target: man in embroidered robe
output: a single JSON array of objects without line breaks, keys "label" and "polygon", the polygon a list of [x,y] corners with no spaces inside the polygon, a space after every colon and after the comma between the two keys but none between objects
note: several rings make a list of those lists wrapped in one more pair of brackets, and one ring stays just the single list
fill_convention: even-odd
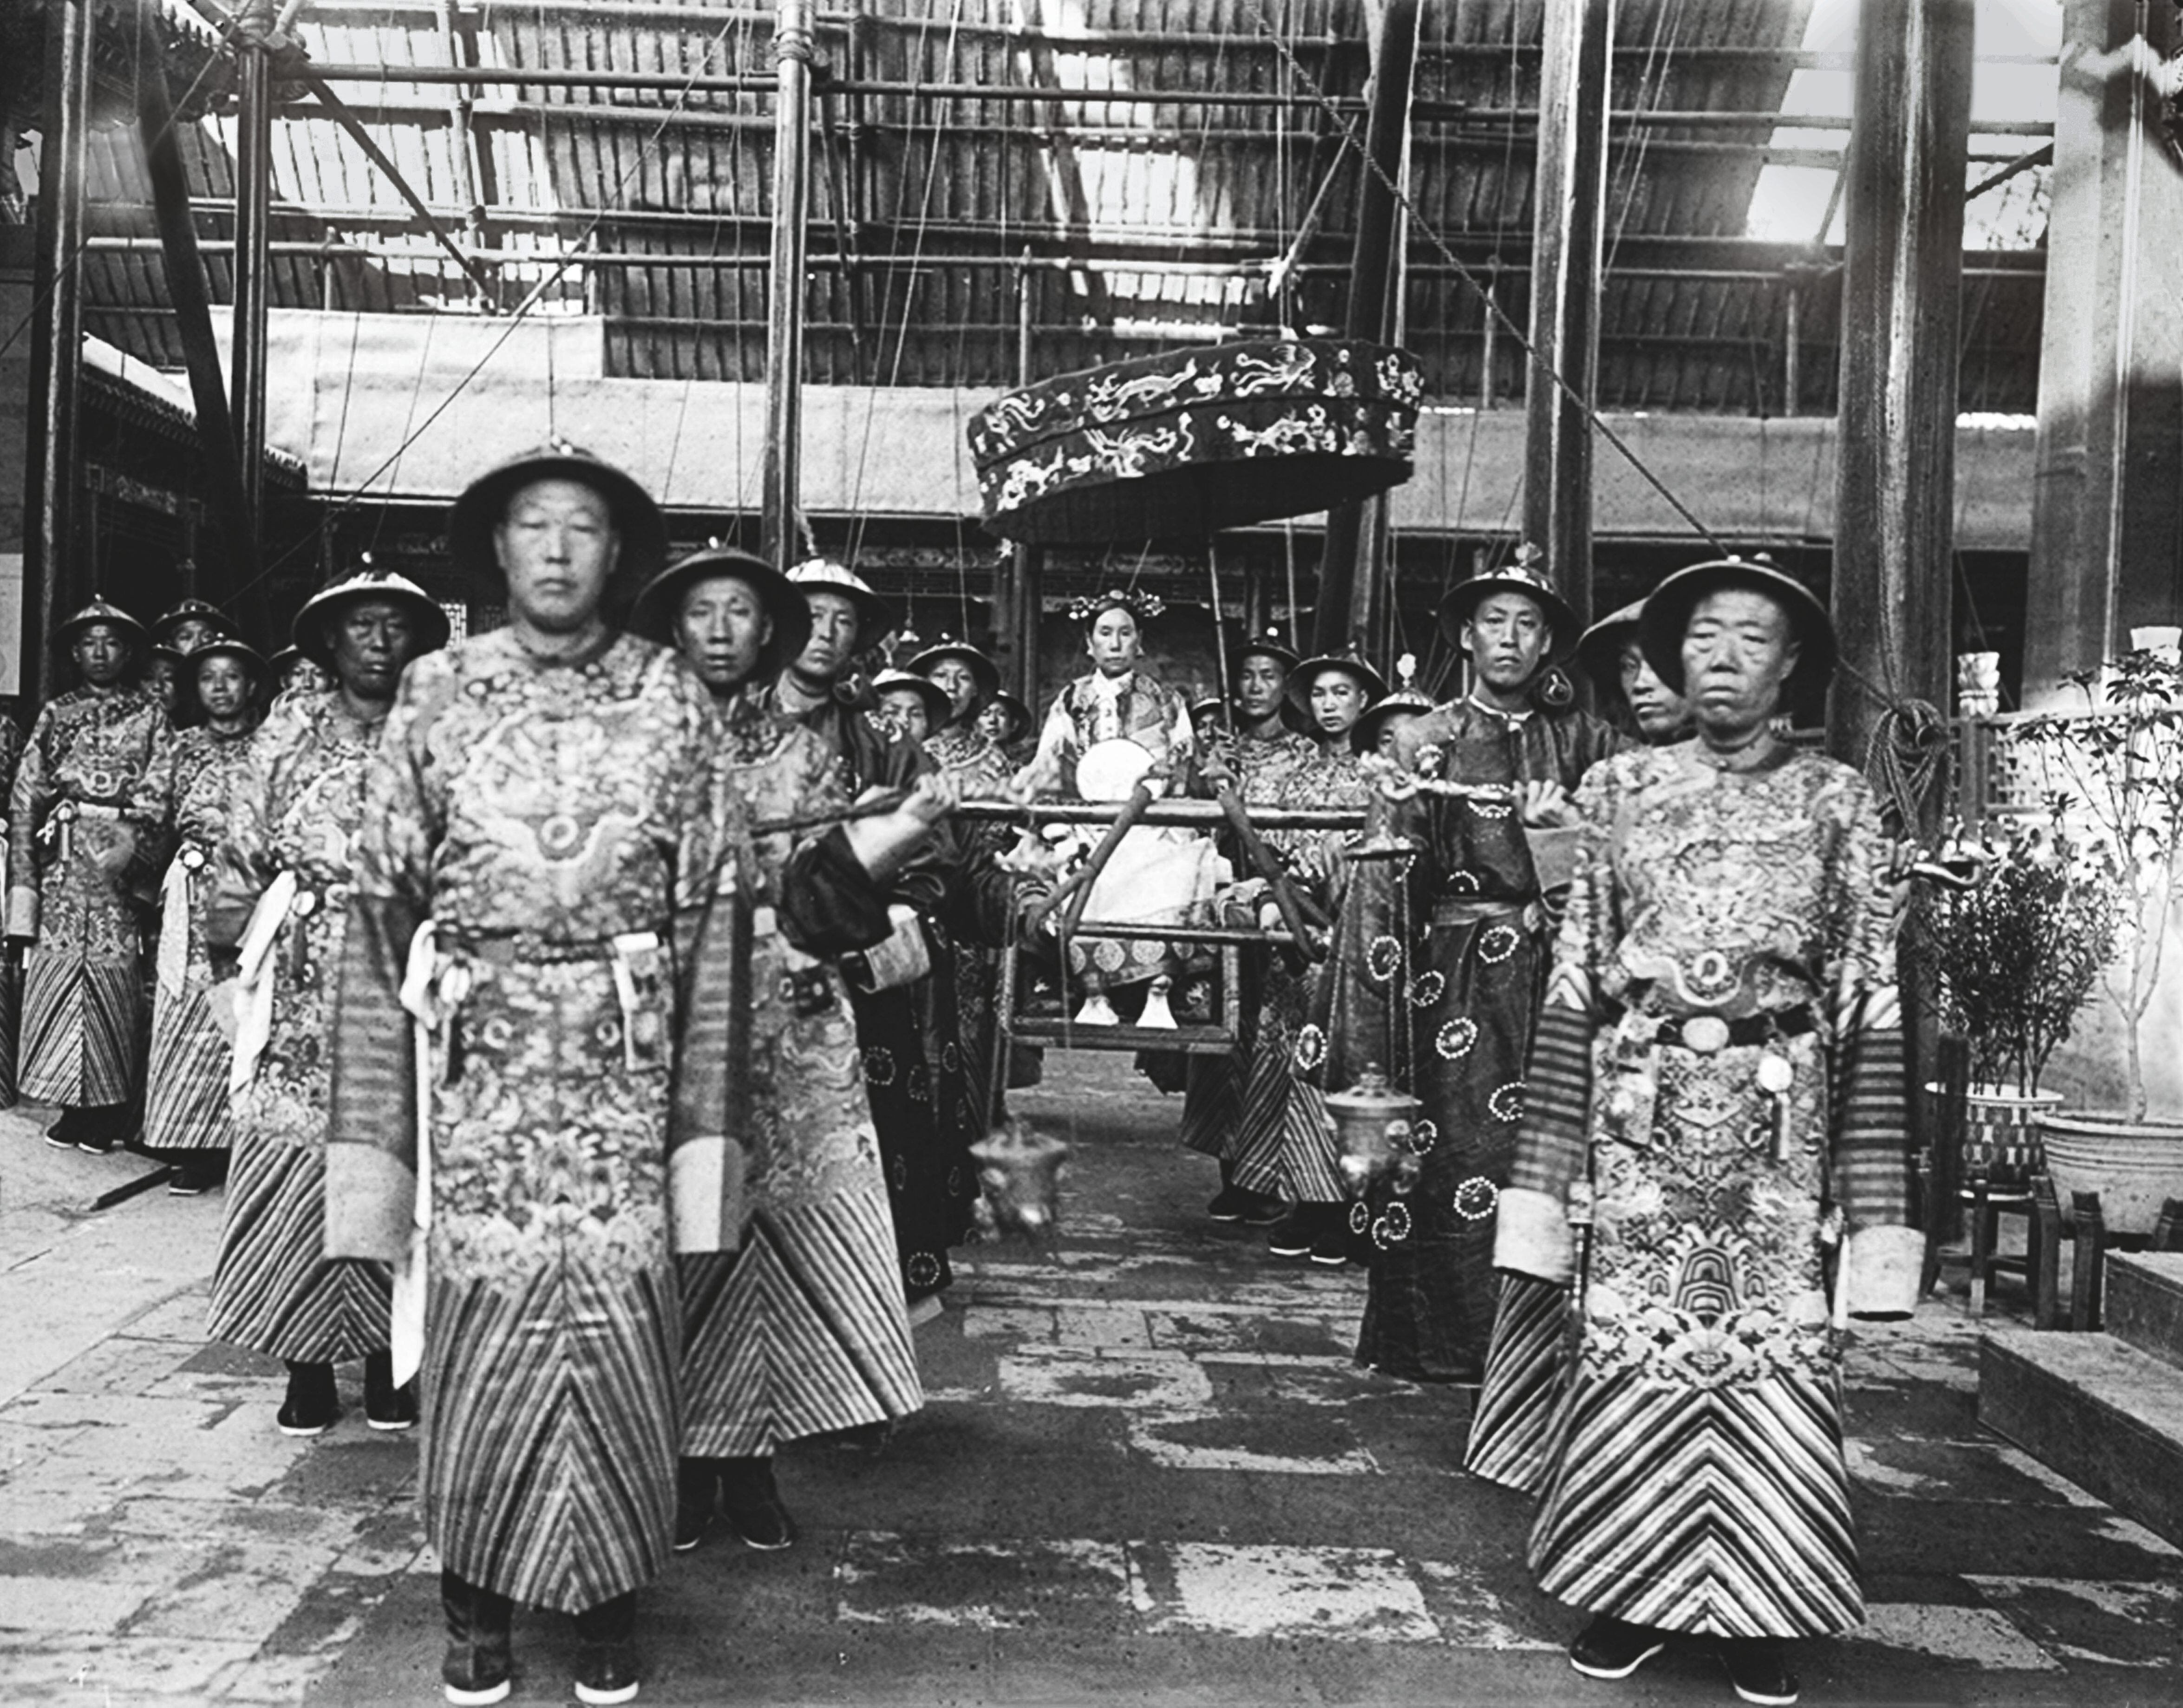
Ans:
[{"label": "man in embroidered robe", "polygon": [[[1314,743],[1287,724],[1287,684],[1297,657],[1269,633],[1245,642],[1232,657],[1232,737],[1205,740],[1206,754],[1199,779],[1201,794],[1228,781],[1246,808],[1273,805],[1286,799],[1295,779],[1314,768],[1320,757]],[[1269,957],[1263,946],[1246,946],[1240,955],[1241,1024],[1236,1046],[1225,1056],[1192,1056],[1188,1062],[1180,1137],[1186,1146],[1218,1159],[1222,1187],[1206,1207],[1214,1222],[1263,1225],[1278,1220],[1285,1208],[1278,1195],[1255,1191],[1236,1182],[1236,1164],[1244,1132],[1244,1107],[1256,1058],[1258,1014]],[[1232,872],[1247,869],[1241,847],[1223,843]]]},{"label": "man in embroidered robe", "polygon": [[144,1011],[137,892],[152,883],[163,862],[158,819],[144,816],[139,790],[169,729],[164,713],[151,696],[126,685],[132,657],[146,645],[143,628],[120,608],[97,599],[61,625],[56,640],[68,649],[83,682],[40,712],[17,769],[10,796],[8,940],[25,951],[18,1074],[20,1096],[61,1108],[47,1141],[103,1155],[127,1140],[142,1084]]},{"label": "man in embroidered robe", "polygon": [[224,835],[234,785],[247,769],[251,736],[258,723],[268,675],[264,658],[243,642],[218,638],[199,643],[185,661],[205,722],[170,736],[145,785],[146,813],[162,823],[175,849],[163,883],[144,1127],[146,1149],[174,1153],[175,1171],[168,1190],[175,1195],[200,1195],[224,1174],[232,1140],[229,1096],[231,1046],[208,1001],[213,980],[205,930],[214,857]]},{"label": "man in embroidered robe", "polygon": [[[748,1547],[769,1550],[791,1546],[797,1533],[773,1477],[774,1451],[781,1444],[819,1434],[886,1426],[923,1406],[884,1175],[850,1009],[833,957],[870,946],[886,934],[883,893],[875,885],[869,935],[837,932],[822,944],[797,939],[781,892],[797,837],[772,832],[756,837],[747,878],[719,904],[734,910],[736,931],[707,940],[742,939],[752,964],[736,1050],[744,1064],[750,1119],[749,1230],[737,1250],[679,1257],[683,1307],[682,1447],[675,1549],[698,1546],[717,1511]],[[661,572],[639,597],[630,624],[638,634],[678,646],[722,709],[722,775],[754,820],[786,818],[846,804],[829,748],[814,732],[769,708],[762,690],[803,647],[811,618],[803,593],[769,564],[717,543]]]},{"label": "man in embroidered robe", "polygon": [[[1529,1555],[1543,1589],[1595,1616],[1570,1650],[1579,1672],[1621,1678],[1659,1651],[1667,1632],[1713,1637],[1742,1700],[1784,1705],[1798,1694],[1783,1640],[1848,1631],[1864,1616],[1843,1455],[1840,1361],[1848,1316],[1907,1314],[1917,1295],[1925,1241],[1908,1222],[1904,1063],[1895,970],[1896,890],[1872,791],[1850,767],[1789,746],[1770,728],[1793,679],[1825,680],[1836,648],[1825,608],[1796,581],[1764,564],[1730,560],[1672,575],[1647,601],[1640,630],[1647,660],[1695,708],[1698,740],[1623,754],[1593,771],[1579,794],[1581,845],[1531,1060],[1532,1093],[1493,1253],[1503,1269],[1575,1289],[1576,1364],[1540,1474],[1525,1480],[1543,1495]],[[1473,1464],[1495,1457],[1492,1441],[1473,1439]],[[1831,1299],[1824,1257],[1838,1237]]]},{"label": "man in embroidered robe", "polygon": [[[714,896],[740,839],[740,811],[719,781],[717,716],[703,683],[674,652],[608,626],[600,608],[612,576],[647,574],[664,553],[659,513],[630,478],[575,447],[559,444],[517,458],[472,483],[449,518],[453,555],[471,574],[505,576],[510,624],[422,661],[406,675],[372,772],[333,1034],[334,1105],[328,1167],[328,1253],[408,1262],[423,1212],[425,1447],[420,1490],[449,1628],[443,1678],[453,1702],[496,1701],[508,1694],[509,1604],[522,1600],[576,1616],[578,1700],[612,1704],[637,1694],[634,1592],[663,1569],[671,1546],[676,1483],[680,1319],[672,1254],[725,1249],[740,1232],[746,1113],[728,1106],[731,958],[708,946]],[[861,893],[862,871],[847,833],[817,843],[784,881],[782,908],[803,924],[834,887]],[[430,1090],[429,1131],[417,1130],[418,1070]],[[899,834],[900,813],[859,834]],[[430,1040],[419,1062],[411,1015]]]},{"label": "man in embroidered robe", "polygon": [[[949,1251],[969,1234],[980,1190],[969,1147],[986,1135],[975,1114],[959,1037],[952,937],[963,929],[962,889],[979,850],[945,833],[908,859],[887,880],[896,931],[864,958],[870,973],[849,979],[864,1073],[885,1168],[905,1292],[915,1322],[938,1310],[937,1297],[954,1279]],[[809,607],[810,631],[803,648],[760,696],[769,710],[810,730],[830,757],[834,785],[851,801],[870,790],[906,788],[934,768],[923,750],[875,719],[869,696],[853,679],[856,658],[876,647],[898,622],[894,607],[845,566],[815,558],[789,572]]]},{"label": "man in embroidered robe", "polygon": [[1400,798],[1374,804],[1391,831],[1415,845],[1409,858],[1356,863],[1336,925],[1334,973],[1320,985],[1318,1015],[1297,1034],[1297,1069],[1322,1093],[1347,1090],[1375,1064],[1421,1101],[1409,1156],[1369,1192],[1363,1220],[1372,1245],[1368,1301],[1357,1355],[1360,1362],[1412,1381],[1476,1382],[1482,1369],[1497,1300],[1491,1260],[1495,1205],[1506,1178],[1525,1102],[1524,1066],[1551,947],[1545,901],[1567,878],[1575,844],[1568,798],[1587,768],[1616,745],[1611,729],[1547,690],[1552,659],[1575,640],[1577,623],[1526,547],[1515,563],[1458,585],[1438,613],[1444,634],[1470,662],[1469,695],[1427,715],[1411,733],[1421,786],[1391,778]]},{"label": "man in embroidered robe", "polygon": [[[1567,1288],[1504,1268],[1484,1381],[1475,1411],[1465,1464],[1475,1475],[1535,1492],[1541,1479],[1559,1400],[1568,1384]],[[1640,634],[1643,602],[1639,600],[1600,619],[1586,630],[1576,648],[1577,663],[1594,690],[1595,702],[1620,728],[1634,727],[1641,741],[1654,747],[1690,739],[1693,730],[1691,708],[1685,696],[1668,688],[1643,655]]]},{"label": "man in embroidered robe", "polygon": [[208,872],[204,927],[208,971],[219,979],[203,1003],[210,1023],[233,1031],[234,1048],[219,1051],[219,1073],[234,1151],[214,1271],[209,1320],[211,1335],[286,1361],[289,1384],[275,1420],[283,1434],[306,1438],[326,1432],[339,1417],[336,1364],[363,1359],[366,1424],[381,1431],[408,1428],[416,1418],[414,1390],[394,1380],[391,1356],[391,1273],[385,1264],[329,1256],[325,1243],[330,1030],[369,761],[409,661],[446,641],[447,617],[414,582],[366,567],[317,592],[296,616],[292,635],[336,682],[329,693],[282,701],[247,743]]}]

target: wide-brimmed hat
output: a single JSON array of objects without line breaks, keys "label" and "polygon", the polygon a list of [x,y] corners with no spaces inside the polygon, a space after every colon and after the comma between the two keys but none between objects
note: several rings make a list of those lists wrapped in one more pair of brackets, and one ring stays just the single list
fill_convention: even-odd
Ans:
[{"label": "wide-brimmed hat", "polygon": [[760,653],[754,676],[770,676],[801,654],[810,634],[809,603],[786,575],[758,557],[715,540],[657,573],[636,596],[629,625],[632,631],[664,645],[675,646],[675,624],[688,589],[702,580],[726,577],[742,580],[753,589],[772,622],[772,632]]},{"label": "wide-brimmed hat", "polygon": [[1578,667],[1597,690],[1619,694],[1620,690],[1620,653],[1625,644],[1637,639],[1646,601],[1640,599],[1622,607],[1594,622],[1580,637],[1574,652]]},{"label": "wide-brimmed hat", "polygon": [[1230,715],[1229,702],[1225,697],[1219,695],[1205,695],[1187,702],[1186,710],[1194,729],[1226,724]]},{"label": "wide-brimmed hat", "polygon": [[448,514],[449,553],[459,567],[481,573],[497,573],[498,567],[492,544],[493,533],[503,520],[508,499],[521,487],[539,480],[561,479],[587,485],[606,499],[620,536],[621,552],[617,568],[620,574],[649,577],[666,557],[666,525],[656,502],[632,476],[587,451],[559,439],[523,452],[475,479],[455,502]]},{"label": "wide-brimmed hat", "polygon": [[794,566],[788,573],[788,580],[806,596],[826,591],[847,599],[858,613],[858,647],[869,647],[898,626],[900,617],[892,606],[858,575],[842,564],[825,558],[813,558]]},{"label": "wide-brimmed hat", "polygon": [[1367,706],[1385,696],[1389,690],[1384,676],[1354,651],[1315,656],[1300,662],[1289,674],[1286,691],[1289,700],[1307,721],[1307,726],[1315,730],[1315,720],[1310,717],[1309,692],[1318,676],[1336,669],[1347,673],[1363,686]]},{"label": "wide-brimmed hat", "polygon": [[209,641],[181,657],[182,667],[193,684],[197,668],[212,657],[230,657],[242,663],[253,681],[262,685],[270,677],[272,666],[262,653],[248,644],[229,635]]},{"label": "wide-brimmed hat", "polygon": [[953,703],[948,696],[929,679],[912,670],[890,668],[878,672],[869,683],[875,699],[881,698],[889,692],[902,690],[913,690],[919,694],[925,707],[930,730],[936,732],[953,714]]},{"label": "wide-brimmed hat", "polygon": [[331,672],[332,662],[325,619],[348,603],[367,597],[392,600],[408,608],[415,619],[419,655],[444,647],[452,631],[447,613],[421,587],[401,574],[376,568],[367,563],[362,568],[331,583],[312,596],[299,610],[292,627],[292,645],[313,663]]},{"label": "wide-brimmed hat", "polygon": [[57,626],[54,637],[58,644],[69,646],[82,630],[102,623],[117,629],[139,650],[148,646],[151,638],[143,625],[127,612],[97,596],[92,602]]},{"label": "wide-brimmed hat", "polygon": [[1036,722],[1030,707],[1018,696],[1006,690],[1000,690],[993,694],[987,701],[987,707],[998,707],[1008,712],[1014,727],[1003,740],[1014,740],[1029,731]]},{"label": "wide-brimmed hat", "polygon": [[1828,608],[1810,589],[1768,559],[1732,557],[1691,565],[1669,575],[1646,600],[1640,620],[1640,639],[1646,657],[1663,682],[1678,695],[1686,692],[1680,652],[1691,612],[1704,595],[1725,587],[1744,587],[1771,596],[1786,612],[1800,653],[1790,682],[1798,685],[1826,680],[1834,668],[1838,644]]},{"label": "wide-brimmed hat", "polygon": [[1277,630],[1270,628],[1261,633],[1246,637],[1230,654],[1230,669],[1239,669],[1245,659],[1253,656],[1269,657],[1279,663],[1286,674],[1292,674],[1299,665],[1299,655],[1292,649],[1280,642]]},{"label": "wide-brimmed hat", "polygon": [[1541,659],[1541,667],[1566,653],[1575,639],[1580,626],[1574,611],[1553,586],[1547,574],[1543,554],[1536,546],[1527,543],[1519,546],[1511,563],[1473,576],[1447,594],[1438,607],[1437,619],[1442,633],[1453,646],[1462,646],[1462,630],[1484,598],[1496,592],[1514,591],[1530,596],[1544,612],[1551,635],[1548,646]]},{"label": "wide-brimmed hat", "polygon": [[224,636],[233,634],[234,624],[219,608],[206,601],[192,597],[184,599],[157,619],[151,627],[152,635],[160,644],[170,644],[175,629],[186,622],[193,620],[209,623]]},{"label": "wide-brimmed hat", "polygon": [[169,645],[155,642],[145,651],[145,663],[147,670],[152,664],[163,662],[179,671],[185,664],[189,656]]},{"label": "wide-brimmed hat", "polygon": [[1390,717],[1404,713],[1421,715],[1433,711],[1435,704],[1430,696],[1416,688],[1414,680],[1414,660],[1406,654],[1397,668],[1402,684],[1369,705],[1350,732],[1353,751],[1362,753],[1375,750],[1381,727]]},{"label": "wide-brimmed hat", "polygon": [[997,664],[981,649],[964,640],[942,636],[936,643],[920,651],[911,658],[907,668],[921,676],[929,676],[931,669],[942,661],[952,658],[964,663],[971,671],[981,703],[998,693],[1000,676]]}]

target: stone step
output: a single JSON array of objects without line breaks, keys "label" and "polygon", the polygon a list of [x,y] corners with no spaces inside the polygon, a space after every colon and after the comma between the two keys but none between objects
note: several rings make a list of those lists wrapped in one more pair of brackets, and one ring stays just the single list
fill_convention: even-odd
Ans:
[{"label": "stone step", "polygon": [[2108,1333],[2137,1350],[2179,1368],[2183,1368],[2183,1253],[2110,1253],[2105,1272],[2104,1324]]},{"label": "stone step", "polygon": [[2106,1334],[1996,1329],[1980,1342],[1979,1421],[2109,1505],[2174,1543],[2183,1544],[2183,1370]]}]

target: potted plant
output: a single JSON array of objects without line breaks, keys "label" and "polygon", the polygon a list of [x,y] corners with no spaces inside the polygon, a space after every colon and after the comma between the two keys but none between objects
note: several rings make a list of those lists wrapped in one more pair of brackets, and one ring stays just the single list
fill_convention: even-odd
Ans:
[{"label": "potted plant", "polygon": [[2114,950],[2119,905],[2100,850],[2074,840],[2068,828],[2017,818],[1996,829],[1974,856],[1980,876],[1969,887],[1928,890],[1909,921],[1914,962],[1944,1029],[1965,1037],[1971,1058],[1964,1160],[1966,1174],[2007,1185],[2025,1185],[2041,1162],[2036,1115],[2060,1106],[2059,1095],[2040,1090],[2040,1079],[2055,1048],[2067,1038]]},{"label": "potted plant", "polygon": [[2163,650],[2139,647],[2103,669],[2067,679],[2086,696],[2087,712],[2041,713],[2016,724],[2010,739],[2038,766],[2049,793],[2049,817],[2097,846],[2106,883],[2116,897],[2118,951],[2100,981],[2121,1023],[2128,1106],[2118,1111],[2085,1111],[2042,1117],[2048,1170],[2065,1212],[2075,1190],[2097,1190],[2109,1232],[2150,1234],[2165,1197],[2183,1195],[2183,1123],[2147,1119],[2147,1023],[2160,990],[2165,955],[2183,914],[2183,668]]}]

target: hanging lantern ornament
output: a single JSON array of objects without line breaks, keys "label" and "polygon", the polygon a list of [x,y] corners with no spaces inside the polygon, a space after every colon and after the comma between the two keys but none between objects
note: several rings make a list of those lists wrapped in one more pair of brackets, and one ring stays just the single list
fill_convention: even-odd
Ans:
[{"label": "hanging lantern ornament", "polygon": [[1376,1182],[1397,1167],[1399,1160],[1408,1156],[1408,1144],[1412,1122],[1421,1105],[1417,1098],[1393,1088],[1378,1063],[1367,1063],[1357,1084],[1346,1092],[1329,1094],[1325,1100],[1336,1126],[1339,1148],[1338,1166],[1345,1187],[1353,1197],[1360,1197]]},{"label": "hanging lantern ornament", "polygon": [[982,1195],[973,1212],[980,1232],[988,1237],[1040,1239],[1058,1233],[1059,1180],[1070,1151],[1065,1141],[1039,1132],[1020,1118],[1013,1118],[969,1150],[979,1167]]},{"label": "hanging lantern ornament", "polygon": [[1310,513],[1377,495],[1411,478],[1421,380],[1418,362],[1406,352],[1361,341],[1247,341],[1170,352],[1057,377],[1006,395],[973,417],[968,430],[990,530],[1025,543],[1075,544],[1162,540],[1201,543],[1219,530]]}]

